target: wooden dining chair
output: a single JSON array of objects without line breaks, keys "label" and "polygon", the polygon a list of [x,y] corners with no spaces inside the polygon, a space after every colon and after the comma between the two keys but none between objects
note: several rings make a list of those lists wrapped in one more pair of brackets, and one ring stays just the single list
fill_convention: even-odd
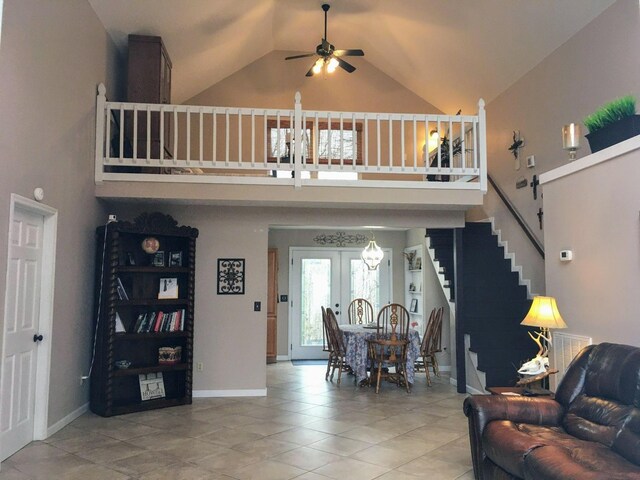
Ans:
[{"label": "wooden dining chair", "polygon": [[[339,386],[341,382],[341,376],[343,371],[349,371],[349,367],[346,361],[346,349],[342,333],[339,328],[337,320],[331,308],[326,309],[327,328],[330,348],[329,361],[327,369],[327,374],[325,379],[333,380],[335,370],[338,369],[338,374],[337,385]],[[331,369],[331,373],[329,378],[329,369]]]},{"label": "wooden dining chair", "polygon": [[432,368],[434,375],[440,377],[439,369],[436,354],[442,351],[441,345],[442,327],[443,307],[432,309],[425,331],[421,345],[420,352],[421,361],[415,361],[416,369],[424,368],[428,386],[432,385],[428,367]]},{"label": "wooden dining chair", "polygon": [[[401,387],[403,383],[408,393],[411,389],[406,378],[406,363],[408,342],[409,314],[405,307],[397,303],[393,303],[383,307],[378,314],[376,336],[369,340],[369,356],[372,364],[371,369],[371,378],[375,375],[376,393],[379,392],[381,381],[384,378],[395,383]],[[388,367],[394,367],[395,372],[390,372]]]},{"label": "wooden dining chair", "polygon": [[329,355],[328,360],[326,373],[325,380],[328,380],[331,367],[332,363],[332,358],[333,354],[332,345],[329,338],[329,322],[327,316],[326,309],[321,305],[322,316],[323,330],[323,352],[328,352]]},{"label": "wooden dining chair", "polygon": [[351,302],[348,308],[348,316],[350,324],[369,324],[374,322],[374,314],[373,307],[370,302],[363,298],[357,298]]}]

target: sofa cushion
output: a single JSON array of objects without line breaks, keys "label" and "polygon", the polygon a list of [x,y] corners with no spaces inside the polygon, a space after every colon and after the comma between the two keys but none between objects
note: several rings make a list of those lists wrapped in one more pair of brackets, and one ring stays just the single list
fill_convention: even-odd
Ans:
[{"label": "sofa cushion", "polygon": [[614,441],[613,445],[613,449],[631,462],[637,465],[640,465],[640,409],[635,408],[631,413],[627,421]]},{"label": "sofa cushion", "polygon": [[524,459],[524,480],[640,480],[640,473],[637,467],[618,455],[610,449],[597,442],[587,442],[576,440],[580,443],[573,448],[568,448],[557,445],[550,445],[538,448],[530,452]]},{"label": "sofa cushion", "polygon": [[625,345],[602,343],[592,350],[589,359],[583,393],[588,396],[605,398],[629,405],[640,407],[640,383],[639,379],[640,371],[640,348]]},{"label": "sofa cushion", "polygon": [[[522,431],[524,424],[519,424],[505,420],[500,421],[496,420],[491,422],[485,427],[482,438],[482,443],[483,449],[487,456],[496,464],[508,472],[521,478],[524,478],[523,467],[523,459],[532,449],[546,445],[544,441],[531,435],[526,431]],[[554,427],[546,427],[550,429]]]},{"label": "sofa cushion", "polygon": [[579,395],[571,404],[567,413],[563,419],[563,426],[568,433],[584,440],[595,441],[607,446],[611,447],[620,431],[634,409],[633,406],[619,403],[618,401],[584,395]]}]

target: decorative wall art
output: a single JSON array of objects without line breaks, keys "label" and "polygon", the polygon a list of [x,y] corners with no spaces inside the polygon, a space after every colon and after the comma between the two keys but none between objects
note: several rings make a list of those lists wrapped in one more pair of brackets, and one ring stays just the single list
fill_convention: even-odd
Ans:
[{"label": "decorative wall art", "polygon": [[362,234],[348,234],[342,231],[338,231],[334,234],[319,234],[313,239],[316,244],[323,245],[329,245],[339,247],[344,247],[348,245],[363,245],[368,242],[368,238]]},{"label": "decorative wall art", "polygon": [[234,295],[243,295],[245,292],[245,259],[233,258],[229,258],[225,259],[218,259],[217,284],[217,294]]},{"label": "decorative wall art", "polygon": [[519,130],[517,131],[513,131],[513,142],[508,148],[509,152],[510,150],[513,155],[515,160],[515,170],[520,170],[520,159],[519,157],[520,149],[524,147],[525,143],[525,139],[521,135]]}]

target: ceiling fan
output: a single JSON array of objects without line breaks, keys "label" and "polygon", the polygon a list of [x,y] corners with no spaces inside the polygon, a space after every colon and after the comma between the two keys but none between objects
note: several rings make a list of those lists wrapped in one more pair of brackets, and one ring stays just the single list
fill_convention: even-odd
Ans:
[{"label": "ceiling fan", "polygon": [[311,57],[316,55],[319,57],[306,74],[307,77],[310,77],[321,72],[324,68],[329,73],[333,73],[338,66],[350,73],[356,70],[354,66],[345,61],[342,57],[351,56],[364,56],[363,50],[359,49],[336,50],[334,46],[327,41],[327,13],[330,7],[330,4],[323,4],[322,8],[324,12],[324,35],[321,44],[317,45],[315,52],[291,56],[284,58],[288,60]]}]

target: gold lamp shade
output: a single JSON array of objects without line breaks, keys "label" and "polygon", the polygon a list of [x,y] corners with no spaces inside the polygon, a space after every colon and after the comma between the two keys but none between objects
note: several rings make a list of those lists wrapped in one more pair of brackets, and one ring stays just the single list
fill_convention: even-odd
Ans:
[{"label": "gold lamp shade", "polygon": [[521,325],[533,327],[540,327],[544,329],[558,329],[567,328],[566,324],[562,318],[557,307],[556,300],[554,297],[536,296],[533,300],[531,307],[525,318],[521,323]]}]

